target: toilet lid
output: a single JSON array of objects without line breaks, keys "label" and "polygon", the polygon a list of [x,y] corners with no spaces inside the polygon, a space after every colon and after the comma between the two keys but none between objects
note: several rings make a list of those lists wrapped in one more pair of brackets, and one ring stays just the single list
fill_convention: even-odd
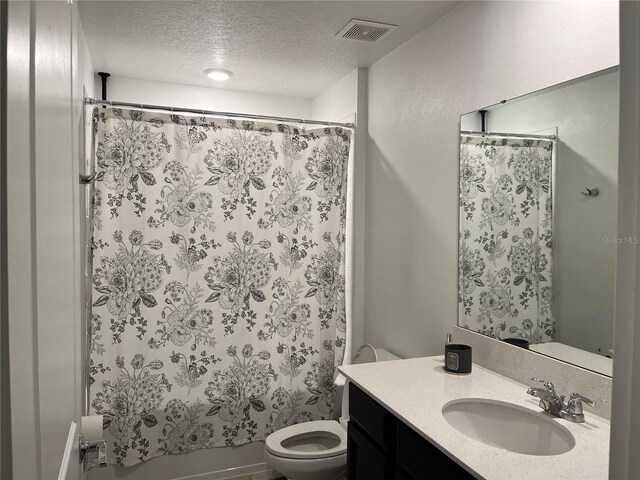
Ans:
[{"label": "toilet lid", "polygon": [[347,440],[346,429],[334,420],[319,420],[293,425],[276,431],[268,436],[265,443],[266,448],[271,454],[279,457],[297,459],[314,459],[325,458],[345,454],[347,449]]}]

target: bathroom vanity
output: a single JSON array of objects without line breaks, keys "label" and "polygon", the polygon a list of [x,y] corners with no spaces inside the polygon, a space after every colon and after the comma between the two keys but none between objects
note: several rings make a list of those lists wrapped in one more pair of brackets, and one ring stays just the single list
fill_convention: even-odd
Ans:
[{"label": "bathroom vanity", "polygon": [[[340,367],[340,372],[349,380],[348,476],[349,480],[370,479],[420,479],[444,472],[448,478],[512,479],[521,478],[570,479],[608,479],[609,422],[585,409],[586,423],[573,423],[541,411],[537,399],[526,393],[528,387],[475,364],[470,375],[454,375],[444,372],[442,356],[411,359]],[[504,449],[463,433],[445,418],[445,414],[458,403],[494,405],[493,418],[484,424],[490,430],[495,424],[494,436],[504,443]],[[528,432],[544,432],[532,443]],[[528,448],[531,452],[527,454],[509,450]],[[565,453],[552,454],[557,447]],[[520,416],[529,427],[523,428]],[[524,443],[516,437],[522,433]]]},{"label": "bathroom vanity", "polygon": [[474,478],[466,470],[382,406],[353,383],[349,383],[349,391],[350,419],[348,429],[348,479],[382,480],[391,479],[405,480],[426,478],[434,472],[445,474],[457,479]]}]

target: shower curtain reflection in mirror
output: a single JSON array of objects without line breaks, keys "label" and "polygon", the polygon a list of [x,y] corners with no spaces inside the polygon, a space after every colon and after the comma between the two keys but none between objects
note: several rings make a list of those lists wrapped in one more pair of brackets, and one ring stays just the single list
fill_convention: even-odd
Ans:
[{"label": "shower curtain reflection in mirror", "polygon": [[522,338],[534,344],[552,341],[554,337],[552,254],[553,237],[552,224],[552,159],[555,143],[551,138],[521,138],[480,134],[461,134],[460,143],[459,317],[461,326],[498,338]]},{"label": "shower curtain reflection in mirror", "polygon": [[239,445],[264,438],[273,431],[295,423],[331,417],[335,400],[334,368],[341,363],[346,343],[345,274],[345,239],[347,172],[351,131],[340,128],[303,129],[284,124],[184,116],[131,109],[95,108],[93,130],[97,173],[93,206],[93,258],[90,360],[90,413],[106,415],[109,461],[128,466],[159,455],[183,453],[202,448]]}]

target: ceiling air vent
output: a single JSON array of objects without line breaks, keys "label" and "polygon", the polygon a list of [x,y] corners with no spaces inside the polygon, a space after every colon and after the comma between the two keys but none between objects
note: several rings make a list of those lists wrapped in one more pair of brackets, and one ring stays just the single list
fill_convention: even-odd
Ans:
[{"label": "ceiling air vent", "polygon": [[369,42],[375,42],[385,37],[394,30],[398,26],[356,19],[353,19],[335,36],[353,40],[359,40]]}]

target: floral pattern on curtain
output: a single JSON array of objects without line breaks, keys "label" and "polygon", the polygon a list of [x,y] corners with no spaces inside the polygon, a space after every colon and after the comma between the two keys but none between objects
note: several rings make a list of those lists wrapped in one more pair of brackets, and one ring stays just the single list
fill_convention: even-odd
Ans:
[{"label": "floral pattern on curtain", "polygon": [[347,172],[351,131],[338,128],[304,130],[290,125],[189,117],[115,108],[94,109],[94,151],[97,169],[93,207],[93,292],[90,331],[90,402],[92,413],[105,415],[108,423],[106,437],[110,450],[109,461],[129,466],[159,455],[184,453],[202,448],[239,445],[264,438],[274,430],[300,422],[331,417],[335,401],[334,368],[341,363],[345,346],[345,237]]},{"label": "floral pattern on curtain", "polygon": [[501,338],[523,338],[534,344],[552,341],[554,336],[552,273],[552,163],[553,141],[544,139],[519,139],[479,136],[462,136],[460,151],[460,201],[459,300],[461,325],[484,334]]}]

